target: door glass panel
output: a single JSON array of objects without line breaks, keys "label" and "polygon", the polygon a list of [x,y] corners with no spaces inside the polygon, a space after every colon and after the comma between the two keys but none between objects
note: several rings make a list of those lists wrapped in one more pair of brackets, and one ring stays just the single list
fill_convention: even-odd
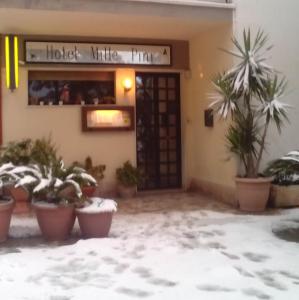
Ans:
[{"label": "door glass panel", "polygon": [[160,77],[159,76],[158,83],[158,87],[161,88],[166,88],[166,78]]},{"label": "door glass panel", "polygon": [[153,94],[153,90],[151,89],[146,89],[144,92],[144,99],[147,101],[153,101],[154,97]]},{"label": "door glass panel", "polygon": [[168,177],[166,176],[161,176],[160,181],[161,187],[163,188],[167,188],[168,186]]},{"label": "door glass panel", "polygon": [[169,133],[170,137],[175,137],[176,135],[176,127],[170,127],[169,129]]},{"label": "door glass panel", "polygon": [[149,77],[145,79],[145,87],[148,88],[152,89],[153,87],[153,78],[151,77]]},{"label": "door glass panel", "polygon": [[168,88],[175,88],[175,78],[168,78]]},{"label": "door glass panel", "polygon": [[174,114],[170,114],[169,117],[169,125],[176,125],[176,115]]},{"label": "door glass panel", "polygon": [[177,100],[176,99],[175,90],[168,90],[168,100],[173,101]]},{"label": "door glass panel", "polygon": [[167,152],[163,151],[164,152],[160,152],[160,161],[163,162],[167,162]]},{"label": "door glass panel", "polygon": [[167,133],[165,128],[160,128],[159,132],[160,130],[160,137],[166,137],[166,133]]},{"label": "door glass panel", "polygon": [[170,182],[169,182],[171,186],[177,186],[178,180],[177,176],[170,176],[169,179]]},{"label": "door glass panel", "polygon": [[143,87],[143,78],[140,76],[136,76],[136,88],[139,89]]},{"label": "door glass panel", "polygon": [[176,148],[176,140],[174,139],[170,139],[169,141],[169,145],[170,149],[175,150]]},{"label": "door glass panel", "polygon": [[167,105],[166,107],[166,102],[160,102],[159,105],[159,112],[161,113],[165,113],[166,111]]},{"label": "door glass panel", "polygon": [[166,99],[166,90],[164,90],[160,89],[159,92],[159,100],[165,101]]},{"label": "door glass panel", "polygon": [[160,167],[160,174],[165,175],[168,173],[167,166],[166,164],[161,164]]},{"label": "door glass panel", "polygon": [[176,114],[178,109],[180,108],[177,107],[177,103],[175,102],[170,102],[169,101],[168,106],[169,113],[174,114]]},{"label": "door glass panel", "polygon": [[167,141],[163,139],[164,140],[160,140],[160,150],[166,150],[167,148]]},{"label": "door glass panel", "polygon": [[176,162],[177,159],[176,152],[172,151],[170,151],[169,156],[169,160],[173,162]]},{"label": "door glass panel", "polygon": [[175,174],[177,171],[177,165],[175,164],[170,164],[170,168],[169,166],[170,172],[171,174]]}]

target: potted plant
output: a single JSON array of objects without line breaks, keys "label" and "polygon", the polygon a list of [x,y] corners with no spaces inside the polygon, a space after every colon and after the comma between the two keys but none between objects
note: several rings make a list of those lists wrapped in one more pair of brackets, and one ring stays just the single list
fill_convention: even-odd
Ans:
[{"label": "potted plant", "polygon": [[[35,140],[26,139],[19,141],[14,141],[9,143],[5,146],[0,149],[1,154],[0,159],[0,164],[11,163],[16,166],[25,166],[31,164],[36,164],[49,166],[53,161],[58,159],[56,153],[57,151],[55,146],[52,142],[50,137],[48,138],[43,138]],[[9,195],[16,201],[16,204],[14,212],[17,213],[28,212],[30,204],[28,191],[22,187],[15,187],[15,183],[13,178],[11,178],[11,181],[6,182],[4,189],[4,194]]]},{"label": "potted plant", "polygon": [[138,169],[132,165],[130,161],[126,161],[120,169],[119,167],[116,171],[116,175],[118,183],[118,191],[119,195],[123,198],[128,198],[132,197],[136,194],[137,190],[137,185],[140,181],[141,177],[141,175]]},{"label": "potted plant", "polygon": [[264,173],[268,176],[273,176],[273,178],[270,195],[271,204],[275,207],[290,207],[299,206],[299,151],[291,151],[286,155],[269,163],[269,164]]},{"label": "potted plant", "polygon": [[[2,194],[0,197],[0,243],[6,240],[7,238],[8,233],[11,219],[12,212],[15,204],[15,201],[10,197],[5,196],[2,192]],[[0,187],[3,192],[3,186],[4,184],[8,179],[6,172],[7,169],[10,168],[11,164],[5,164],[0,167]]]},{"label": "potted plant", "polygon": [[[2,146],[0,149],[1,154],[0,159],[0,164],[4,165],[8,163],[12,163],[15,165],[26,165],[30,163],[30,155],[32,143],[32,139],[25,139],[16,143],[15,141],[9,143],[5,146]],[[21,187],[15,188],[13,180],[12,182],[6,181],[3,187],[3,194],[7,196],[11,196],[15,201],[16,205],[15,206],[15,212],[23,212],[28,210],[29,200],[29,195],[27,191]]]},{"label": "potted plant", "polygon": [[232,41],[236,51],[225,51],[232,55],[238,60],[238,64],[228,71],[221,74],[217,75],[213,82],[216,92],[210,95],[212,102],[210,106],[219,114],[221,118],[226,119],[230,116],[232,121],[229,128],[226,136],[229,150],[238,157],[242,165],[244,173],[236,177],[236,194],[241,210],[248,211],[261,211],[265,209],[269,197],[270,185],[272,178],[263,178],[260,174],[260,166],[266,143],[266,139],[269,127],[271,123],[275,124],[279,132],[284,120],[287,120],[287,111],[288,105],[281,102],[286,86],[285,78],[279,79],[278,74],[273,68],[266,63],[267,57],[271,47],[267,46],[268,39],[266,35],[260,30],[253,39],[250,30],[244,30],[242,44],[234,37]]},{"label": "potted plant", "polygon": [[95,184],[88,182],[86,182],[82,181],[80,185],[81,185],[82,192],[84,196],[88,197],[92,197],[95,193],[97,186],[104,177],[104,172],[107,166],[103,165],[93,165],[92,159],[89,155],[85,160],[85,163],[83,164],[76,162],[75,161],[74,165],[85,169],[87,173],[91,175],[92,177],[96,179],[96,183]]},{"label": "potted plant", "polygon": [[105,199],[96,197],[92,197],[87,200],[81,208],[76,208],[76,213],[78,220],[82,236],[85,238],[98,238],[107,237],[109,233],[112,221],[113,215],[117,210],[117,206],[116,202],[110,199]]},{"label": "potted plant", "polygon": [[[83,201],[84,201],[78,179],[82,179],[93,182],[95,181],[85,170],[74,166],[67,168],[64,165],[63,161],[55,161],[50,166],[40,165],[17,166],[11,165],[6,171],[6,175],[13,177],[16,183],[16,187],[22,186],[27,188],[32,197],[32,202],[43,237],[47,240],[61,241],[66,239],[69,235],[73,227],[75,219],[75,215],[74,206]],[[64,192],[67,187],[72,187],[76,193]]]}]

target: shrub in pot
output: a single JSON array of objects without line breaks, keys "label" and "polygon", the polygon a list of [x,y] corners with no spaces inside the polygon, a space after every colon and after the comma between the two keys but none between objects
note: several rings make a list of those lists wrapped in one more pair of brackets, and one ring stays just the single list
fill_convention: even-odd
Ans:
[{"label": "shrub in pot", "polygon": [[[1,147],[0,150],[1,155],[0,158],[0,164],[4,165],[8,163],[12,163],[15,165],[26,165],[30,163],[30,156],[32,144],[32,139],[23,139],[25,140],[11,142],[6,145]],[[16,212],[23,211],[24,207],[29,206],[29,195],[27,191],[21,187],[17,188],[14,187],[13,179],[10,181],[6,181],[3,189],[3,193],[11,197],[15,200],[17,205],[15,207]]]},{"label": "shrub in pot", "polygon": [[0,167],[0,187],[2,192],[0,196],[0,243],[6,240],[7,238],[10,224],[12,212],[15,204],[15,201],[9,197],[3,194],[3,187],[6,181],[8,180],[9,176],[7,176],[6,171],[11,165],[12,164],[5,164]]},{"label": "shrub in pot", "polygon": [[[57,160],[56,147],[52,142],[50,137],[48,138],[43,138],[35,140],[26,139],[19,141],[13,141],[4,146],[0,148],[0,164],[11,163],[16,166],[25,166],[31,164],[36,164],[49,166],[53,161]],[[8,183],[7,181],[4,189],[6,194],[10,195],[16,202],[14,213],[20,213],[29,211],[30,206],[29,199],[29,195],[27,190],[21,187],[15,187],[15,183],[13,178],[9,178],[11,179]]]},{"label": "shrub in pot", "polygon": [[264,172],[267,176],[272,176],[273,178],[270,196],[271,204],[275,207],[288,207],[299,206],[299,151],[291,151],[286,155],[269,163],[268,166]]},{"label": "shrub in pot", "polygon": [[109,233],[112,221],[113,215],[117,211],[117,206],[116,202],[110,199],[105,199],[96,197],[92,197],[87,199],[82,207],[76,209],[76,213],[78,220],[82,236],[85,238],[98,238],[107,237]]},{"label": "shrub in pot", "polygon": [[1,196],[0,197],[0,243],[5,241],[7,238],[10,224],[12,212],[14,207],[15,203],[13,199]]},{"label": "shrub in pot", "polygon": [[93,165],[92,159],[89,155],[85,160],[84,164],[76,162],[74,162],[74,165],[85,169],[87,173],[91,175],[96,180],[96,184],[95,184],[88,182],[81,182],[81,187],[83,195],[87,197],[91,197],[95,194],[97,187],[97,186],[104,177],[104,172],[107,166],[103,165]]},{"label": "shrub in pot", "polygon": [[141,179],[141,175],[138,169],[132,165],[130,161],[127,161],[123,164],[124,165],[116,170],[116,175],[118,183],[118,191],[119,195],[123,198],[128,198],[132,197],[136,195],[137,189],[137,185],[140,181]]},{"label": "shrub in pot", "polygon": [[213,81],[215,92],[210,95],[212,102],[210,106],[224,119],[231,117],[231,122],[226,137],[229,150],[238,157],[244,169],[244,173],[236,177],[236,194],[241,210],[248,211],[261,211],[265,209],[269,197],[270,185],[272,178],[264,178],[260,176],[260,166],[266,143],[266,139],[269,127],[273,123],[280,132],[283,121],[287,119],[287,108],[290,106],[280,101],[285,92],[286,82],[284,78],[279,79],[278,74],[273,68],[266,63],[267,57],[271,47],[267,46],[268,38],[261,30],[253,39],[250,30],[244,30],[242,42],[240,42],[235,38],[232,40],[235,47],[234,51],[225,51],[233,56],[238,60],[238,64],[228,71],[218,75]]},{"label": "shrub in pot", "polygon": [[[61,241],[66,239],[69,235],[73,227],[75,219],[75,215],[74,206],[84,201],[78,180],[84,178],[84,180],[94,182],[94,178],[85,172],[85,170],[74,166],[67,168],[64,165],[63,161],[52,162],[50,166],[41,165],[15,166],[11,164],[10,169],[7,170],[7,173],[15,178],[16,186],[26,187],[32,196],[32,202],[43,237],[47,240],[52,240]],[[69,186],[76,192],[64,192]]]}]

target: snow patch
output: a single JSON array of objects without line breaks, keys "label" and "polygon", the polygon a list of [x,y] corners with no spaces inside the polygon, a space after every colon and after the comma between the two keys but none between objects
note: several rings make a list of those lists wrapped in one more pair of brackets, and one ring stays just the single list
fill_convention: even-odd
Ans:
[{"label": "snow patch", "polygon": [[91,197],[90,200],[91,200],[91,204],[83,208],[77,209],[78,212],[89,213],[97,213],[112,212],[116,212],[117,210],[117,204],[114,200],[110,199],[106,199],[97,197]]}]

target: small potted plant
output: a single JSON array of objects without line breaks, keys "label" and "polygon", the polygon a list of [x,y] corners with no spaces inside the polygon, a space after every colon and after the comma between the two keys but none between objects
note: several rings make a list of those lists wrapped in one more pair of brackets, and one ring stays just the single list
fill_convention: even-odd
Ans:
[{"label": "small potted plant", "polygon": [[135,167],[132,165],[130,161],[126,161],[120,169],[119,167],[116,171],[116,176],[118,183],[118,191],[119,195],[123,198],[129,198],[135,196],[137,191],[137,186],[141,179],[141,175],[139,170]]},{"label": "small potted plant", "polygon": [[107,237],[109,233],[112,221],[113,215],[117,210],[117,205],[115,201],[110,199],[105,199],[96,197],[92,197],[87,199],[84,203],[82,207],[76,209],[76,213],[78,220],[82,236],[85,238],[98,238]]},{"label": "small potted plant", "polygon": [[268,166],[264,172],[266,176],[273,176],[273,178],[270,196],[271,204],[275,207],[290,207],[299,206],[299,151],[294,150],[290,152],[279,159],[270,162]]},{"label": "small potted plant", "polygon": [[242,164],[242,168],[244,172],[235,178],[236,186],[236,194],[241,210],[254,212],[264,210],[268,201],[272,177],[265,178],[261,176],[260,167],[266,144],[266,138],[270,125],[274,124],[280,132],[283,121],[287,120],[287,108],[290,106],[280,101],[283,98],[286,86],[285,78],[279,79],[278,74],[274,69],[266,63],[269,51],[272,48],[267,45],[267,36],[260,30],[253,39],[250,30],[244,30],[242,44],[235,38],[233,38],[234,51],[225,51],[234,56],[238,62],[236,66],[224,73],[217,75],[213,82],[216,92],[210,95],[212,102],[210,106],[224,119],[231,117],[231,123],[226,136],[230,152],[236,155]]},{"label": "small potted plant", "polygon": [[[3,193],[0,196],[0,243],[5,241],[7,238],[8,233],[11,219],[11,217],[15,203],[15,201],[10,197],[5,196]],[[0,167],[0,187],[3,192],[3,187],[6,181],[9,180],[9,175],[8,177],[5,171],[11,167],[11,164],[5,164]]]},{"label": "small potted plant", "polygon": [[95,184],[88,182],[86,182],[82,181],[80,185],[81,185],[82,192],[84,196],[88,197],[92,197],[94,195],[98,185],[100,182],[104,177],[104,172],[107,166],[103,165],[93,165],[92,159],[89,155],[85,160],[85,163],[83,164],[76,162],[73,165],[78,166],[85,169],[87,173],[91,175],[92,177],[96,179],[96,183]]},{"label": "small potted plant", "polygon": [[[32,202],[43,237],[47,240],[61,241],[66,239],[69,235],[73,227],[75,219],[75,215],[74,206],[84,201],[78,179],[84,178],[85,181],[95,182],[94,178],[85,172],[85,170],[74,166],[67,168],[64,165],[63,161],[57,161],[48,166],[42,165],[12,166],[5,172],[10,176],[14,177],[17,187],[21,186],[27,188],[32,197]],[[64,192],[69,186],[76,192]]]}]

